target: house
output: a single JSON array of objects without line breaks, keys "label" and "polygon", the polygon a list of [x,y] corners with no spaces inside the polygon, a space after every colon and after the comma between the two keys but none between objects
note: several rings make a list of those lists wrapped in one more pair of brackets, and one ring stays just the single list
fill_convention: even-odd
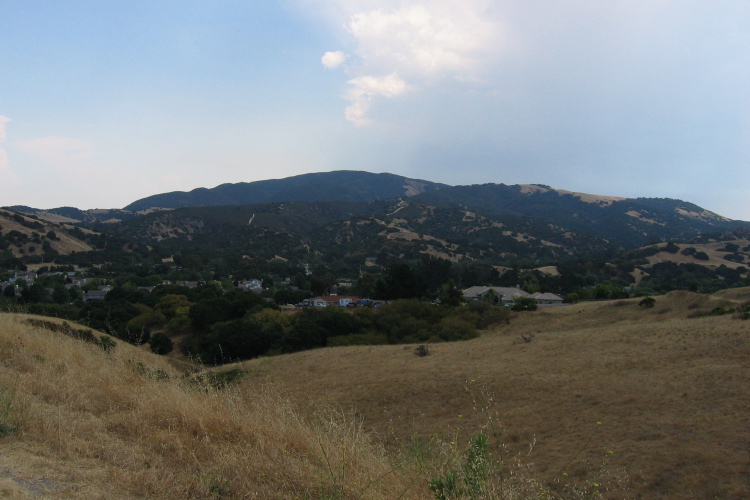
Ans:
[{"label": "house", "polygon": [[560,305],[564,305],[564,299],[556,294],[550,293],[536,293],[531,296],[536,300],[537,304],[541,306]]},{"label": "house", "polygon": [[303,300],[302,305],[306,307],[319,307],[334,306],[345,307],[352,304],[356,305],[359,301],[359,297],[349,296],[343,296],[334,295],[330,296],[319,296]]},{"label": "house", "polygon": [[19,280],[23,280],[29,285],[34,285],[35,279],[39,276],[34,272],[20,272],[15,274],[15,276],[8,281],[11,283],[15,283]]},{"label": "house", "polygon": [[508,287],[477,286],[464,290],[463,295],[465,299],[480,300],[492,289],[498,298],[498,302],[507,305],[513,305],[515,299],[519,297],[533,298],[539,306],[545,307],[564,304],[564,299],[553,293],[538,293],[530,294],[526,292],[518,287]]},{"label": "house", "polygon": [[507,287],[485,286],[475,286],[464,290],[463,295],[464,299],[477,300],[482,300],[485,295],[491,290],[494,292],[497,298],[497,303],[501,303],[504,305],[512,305],[517,297],[530,297],[532,296],[519,287]]},{"label": "house", "polygon": [[83,278],[74,280],[70,283],[66,284],[66,287],[70,287],[75,286],[82,288],[89,285],[93,284],[95,282],[100,283],[106,283],[107,280],[102,278],[95,278],[89,277],[87,278]]},{"label": "house", "polygon": [[92,290],[84,292],[82,298],[83,302],[87,302],[91,300],[100,301],[104,301],[105,297],[108,292],[107,290]]},{"label": "house", "polygon": [[248,280],[242,280],[237,282],[237,288],[241,290],[250,291],[257,293],[260,293],[263,289],[261,280],[253,279]]},{"label": "house", "polygon": [[329,304],[321,297],[314,297],[312,298],[304,299],[301,303],[303,307],[324,307]]}]

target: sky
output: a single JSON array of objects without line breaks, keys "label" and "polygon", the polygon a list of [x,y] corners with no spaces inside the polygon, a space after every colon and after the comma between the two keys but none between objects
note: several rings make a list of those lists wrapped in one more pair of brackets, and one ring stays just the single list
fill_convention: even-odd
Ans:
[{"label": "sky", "polygon": [[0,206],[120,208],[138,199],[160,193],[343,169],[385,172],[454,185],[491,183],[548,185],[560,189],[611,196],[679,198],[733,219],[750,220],[750,1],[622,0],[285,0],[258,2],[243,0],[0,0]]}]

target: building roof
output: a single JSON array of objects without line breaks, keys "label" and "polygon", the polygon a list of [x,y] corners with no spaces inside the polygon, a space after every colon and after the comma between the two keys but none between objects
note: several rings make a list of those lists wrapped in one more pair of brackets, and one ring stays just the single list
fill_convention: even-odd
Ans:
[{"label": "building roof", "polygon": [[342,299],[350,299],[351,301],[355,301],[359,300],[359,297],[353,296],[334,295],[332,296],[318,296],[313,298],[312,300],[318,299],[323,300],[327,302],[337,302],[341,300]]},{"label": "building roof", "polygon": [[561,297],[555,294],[551,293],[536,293],[531,296],[536,300],[539,300],[558,301],[562,302],[564,299]]},{"label": "building roof", "polygon": [[507,299],[518,297],[530,297],[530,294],[519,288],[511,287],[481,286],[475,286],[464,290],[463,295],[468,298],[475,298],[479,296],[484,295],[491,289],[494,290],[495,294],[504,298]]}]

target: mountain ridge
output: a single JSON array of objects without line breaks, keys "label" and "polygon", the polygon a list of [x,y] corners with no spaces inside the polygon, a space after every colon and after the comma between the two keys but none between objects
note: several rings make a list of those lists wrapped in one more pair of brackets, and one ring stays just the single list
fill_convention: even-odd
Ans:
[{"label": "mountain ridge", "polygon": [[[363,203],[390,200],[407,200],[438,208],[449,208],[501,217],[528,217],[572,233],[587,234],[625,248],[633,248],[657,241],[686,240],[706,234],[750,228],[750,222],[732,220],[687,201],[667,198],[629,198],[557,189],[543,184],[519,184],[511,185],[491,183],[453,186],[386,173],[373,173],[362,171],[344,170],[309,174],[247,183],[222,184],[214,188],[200,188],[187,192],[176,192],[159,194],[137,200],[123,209],[95,210],[84,211],[69,207],[43,211],[21,206],[8,208],[58,222],[61,216],[85,225],[129,220],[156,211],[218,206],[242,206],[269,203]],[[345,218],[346,208],[332,209]]]},{"label": "mountain ridge", "polygon": [[386,173],[375,174],[362,171],[345,170],[339,171],[306,174],[280,179],[273,179],[251,182],[227,183],[211,188],[198,188],[188,192],[178,191],[154,195],[138,200],[126,206],[122,210],[135,211],[153,208],[178,208],[190,206],[239,205],[254,203],[265,203],[295,201],[369,201],[415,195],[448,186],[443,184]]}]

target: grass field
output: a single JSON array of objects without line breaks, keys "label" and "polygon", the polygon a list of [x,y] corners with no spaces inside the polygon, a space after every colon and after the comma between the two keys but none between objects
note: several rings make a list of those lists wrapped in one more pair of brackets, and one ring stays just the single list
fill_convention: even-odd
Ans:
[{"label": "grass field", "polygon": [[[460,426],[471,432],[487,423],[487,416],[477,409],[474,396],[480,391],[493,412],[503,441],[530,466],[530,475],[541,480],[551,477],[575,455],[593,432],[597,433],[570,467],[581,479],[596,472],[604,460],[615,492],[610,498],[750,498],[750,322],[726,316],[691,318],[687,315],[750,299],[750,289],[726,291],[713,298],[681,291],[657,298],[654,309],[639,308],[638,299],[584,304],[519,314],[507,324],[469,342],[430,345],[431,356],[415,357],[412,346],[385,346],[324,349],[242,363],[251,376],[244,384],[274,381],[296,400],[306,401],[311,408],[321,404],[336,404],[361,416],[366,428],[393,449],[414,438],[437,433],[450,439]],[[533,335],[531,343],[519,342],[521,335]]]},{"label": "grass field", "polygon": [[253,360],[219,368],[241,378],[224,390],[143,350],[121,343],[112,352],[27,323],[23,315],[0,314],[0,498],[286,498],[357,499],[433,498],[428,481],[439,476],[480,429],[489,434],[495,469],[494,484],[475,498],[748,498],[750,494],[750,322],[727,316],[688,317],[720,307],[729,307],[750,300],[750,289],[726,291],[711,297],[681,291],[658,297],[654,308],[639,308],[637,299],[583,304],[518,314],[501,326],[467,342],[431,345],[429,356],[415,356],[413,346],[377,346],[329,348]]}]

